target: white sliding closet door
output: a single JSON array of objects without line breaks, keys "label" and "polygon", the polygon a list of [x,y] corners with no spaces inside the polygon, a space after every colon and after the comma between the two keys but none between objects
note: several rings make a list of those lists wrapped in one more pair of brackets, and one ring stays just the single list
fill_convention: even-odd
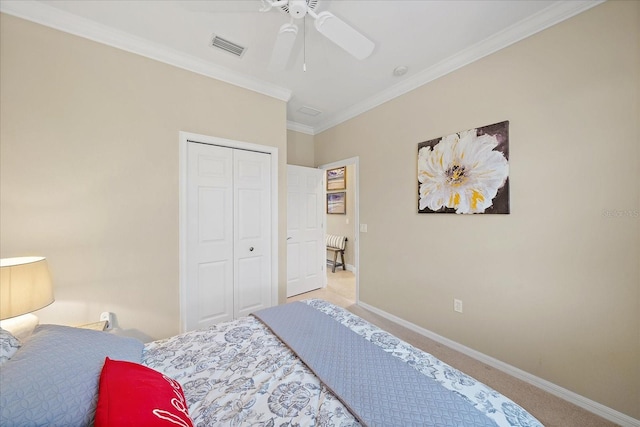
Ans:
[{"label": "white sliding closet door", "polygon": [[245,316],[256,310],[270,306],[271,296],[271,221],[270,190],[271,184],[270,159],[268,154],[242,150],[234,150],[234,229],[235,239],[234,262],[235,268],[234,305],[235,317]]},{"label": "white sliding closet door", "polygon": [[185,292],[186,306],[186,329],[190,330],[204,327],[241,316],[258,309],[270,306],[271,280],[271,234],[270,159],[268,154],[198,143],[189,142],[187,149],[187,259],[186,263],[187,279]]},{"label": "white sliding closet door", "polygon": [[220,322],[233,319],[233,186],[233,151],[228,148],[196,143],[188,143],[187,204],[187,281],[186,298],[188,330],[204,327]]}]

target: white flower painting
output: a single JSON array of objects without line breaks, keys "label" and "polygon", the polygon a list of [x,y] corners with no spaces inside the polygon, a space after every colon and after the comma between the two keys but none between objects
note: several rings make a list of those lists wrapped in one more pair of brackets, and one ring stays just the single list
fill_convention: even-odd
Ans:
[{"label": "white flower painting", "polygon": [[508,120],[500,123],[464,131],[418,144],[418,213],[445,213],[468,214],[487,213],[504,214],[509,213],[509,202],[508,179],[509,174],[508,151]]}]

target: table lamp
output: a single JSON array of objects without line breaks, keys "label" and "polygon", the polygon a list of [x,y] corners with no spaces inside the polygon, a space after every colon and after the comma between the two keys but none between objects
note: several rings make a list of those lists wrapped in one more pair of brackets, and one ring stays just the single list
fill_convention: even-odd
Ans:
[{"label": "table lamp", "polygon": [[38,319],[32,312],[45,307],[54,302],[53,287],[46,259],[42,257],[21,257],[19,258],[8,258],[0,259],[0,322],[0,326],[19,338],[29,334],[38,323]]}]

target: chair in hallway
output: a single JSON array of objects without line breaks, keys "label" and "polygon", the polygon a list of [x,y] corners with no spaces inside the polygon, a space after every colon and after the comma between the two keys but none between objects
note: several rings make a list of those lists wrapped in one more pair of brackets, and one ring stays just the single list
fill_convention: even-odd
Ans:
[{"label": "chair in hallway", "polygon": [[[343,270],[346,270],[346,265],[344,259],[344,252],[346,247],[347,237],[328,234],[326,237],[326,247],[327,251],[332,252],[333,260],[329,259],[326,261],[332,265],[332,272],[335,273],[336,266],[342,266]],[[341,262],[336,261],[339,253]]]}]

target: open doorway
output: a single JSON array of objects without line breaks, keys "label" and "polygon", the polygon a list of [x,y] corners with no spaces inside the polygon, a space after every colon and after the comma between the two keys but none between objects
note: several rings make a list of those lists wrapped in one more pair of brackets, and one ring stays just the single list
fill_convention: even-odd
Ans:
[{"label": "open doorway", "polygon": [[[327,279],[327,290],[354,304],[358,301],[359,234],[359,158],[355,157],[319,166],[319,168],[329,171],[326,188],[327,196],[325,231],[327,235],[346,237],[346,243],[344,253],[344,260],[339,259],[343,265],[339,265],[334,269],[332,265],[327,265],[326,271]],[[330,203],[336,201],[344,203],[334,210]],[[337,172],[335,185],[329,178]],[[340,180],[341,173],[345,174]],[[328,255],[328,259],[333,259]]]},{"label": "open doorway", "polygon": [[[338,306],[347,307],[358,303],[359,297],[359,158],[355,157],[323,165],[317,167],[325,171],[344,167],[346,172],[345,188],[335,187],[328,189],[325,184],[325,199],[328,200],[326,194],[344,192],[345,213],[328,213],[328,202],[323,206],[324,226],[325,234],[331,234],[348,237],[345,249],[344,266],[336,266],[334,273],[332,265],[327,263],[325,270],[324,286],[319,289],[294,295],[287,298],[288,302],[311,298],[317,298],[326,300]],[[327,250],[326,258],[331,260],[330,254]]]}]

